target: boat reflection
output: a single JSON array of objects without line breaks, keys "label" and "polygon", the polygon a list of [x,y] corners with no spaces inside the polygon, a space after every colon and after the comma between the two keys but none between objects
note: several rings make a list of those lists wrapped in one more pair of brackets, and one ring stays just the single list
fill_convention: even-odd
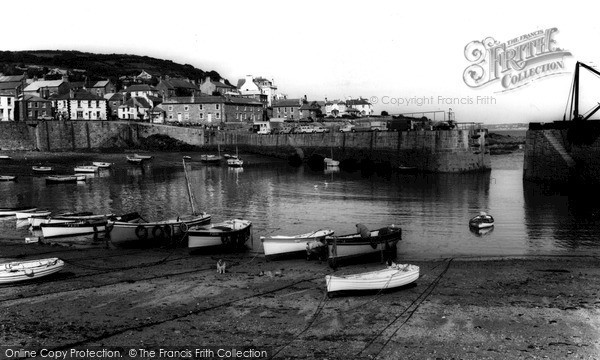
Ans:
[{"label": "boat reflection", "polygon": [[470,232],[479,237],[482,237],[488,235],[492,233],[494,229],[494,227],[482,228],[478,228],[471,226],[469,226],[469,228]]}]

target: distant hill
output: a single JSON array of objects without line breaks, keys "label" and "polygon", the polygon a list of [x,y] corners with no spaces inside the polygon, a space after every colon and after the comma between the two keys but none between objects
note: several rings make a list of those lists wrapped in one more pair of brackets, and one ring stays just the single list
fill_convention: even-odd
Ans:
[{"label": "distant hill", "polygon": [[200,80],[209,75],[215,81],[222,77],[214,70],[209,71],[198,69],[189,64],[179,64],[172,61],[144,56],[121,54],[99,54],[74,51],[48,50],[34,50],[32,51],[0,51],[0,73],[7,75],[20,75],[26,72],[30,78],[35,76],[39,78],[57,76],[61,75],[48,75],[52,69],[58,68],[62,70],[69,70],[69,80],[74,81],[80,81],[87,77],[90,80],[110,79],[116,82],[122,76],[136,76],[143,70],[157,77],[163,75]]}]

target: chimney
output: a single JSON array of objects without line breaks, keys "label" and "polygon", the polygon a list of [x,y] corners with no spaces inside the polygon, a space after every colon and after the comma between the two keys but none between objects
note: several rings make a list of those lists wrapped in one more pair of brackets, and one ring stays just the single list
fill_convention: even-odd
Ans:
[{"label": "chimney", "polygon": [[73,95],[75,95],[74,91],[75,90],[71,89],[69,91],[69,98],[72,99],[76,96]]}]

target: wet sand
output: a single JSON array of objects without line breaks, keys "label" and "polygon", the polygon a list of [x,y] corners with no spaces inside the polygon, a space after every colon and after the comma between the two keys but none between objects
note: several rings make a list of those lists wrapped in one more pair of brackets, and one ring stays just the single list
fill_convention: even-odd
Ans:
[{"label": "wet sand", "polygon": [[[509,358],[600,359],[600,260],[593,257],[539,257],[503,259],[472,259],[458,258],[435,261],[405,261],[421,266],[421,276],[415,284],[395,291],[363,294],[343,294],[330,298],[326,294],[324,276],[334,272],[324,262],[301,259],[269,261],[257,254],[189,254],[187,249],[119,249],[99,243],[97,247],[85,249],[44,244],[2,245],[1,260],[58,257],[68,263],[61,272],[34,282],[0,286],[0,343],[22,349],[78,349],[94,346],[148,349],[173,346],[179,349],[257,349],[277,358],[328,359],[504,359]],[[383,267],[378,262],[340,267],[336,272],[341,274],[373,270]],[[216,261],[223,257],[229,265],[225,274],[217,274]]]}]

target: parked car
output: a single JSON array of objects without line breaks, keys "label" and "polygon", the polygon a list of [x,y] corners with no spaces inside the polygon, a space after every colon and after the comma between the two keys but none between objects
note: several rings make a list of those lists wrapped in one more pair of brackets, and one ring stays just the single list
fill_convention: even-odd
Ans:
[{"label": "parked car", "polygon": [[314,128],[314,132],[317,133],[328,133],[330,131],[329,128],[328,128],[321,126],[315,126]]},{"label": "parked car", "polygon": [[340,128],[340,132],[344,132],[342,133],[349,132],[355,132],[355,125],[350,124],[346,124]]},{"label": "parked car", "polygon": [[296,133],[314,133],[315,131],[314,127],[306,125],[303,125],[296,128]]}]

